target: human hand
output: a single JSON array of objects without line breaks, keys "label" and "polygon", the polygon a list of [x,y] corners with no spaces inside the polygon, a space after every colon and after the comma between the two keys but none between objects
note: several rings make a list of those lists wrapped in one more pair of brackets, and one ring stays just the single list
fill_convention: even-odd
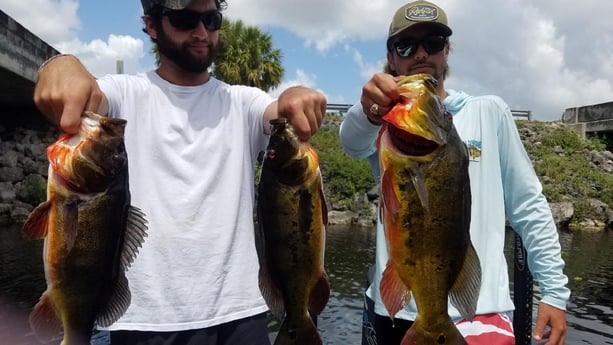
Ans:
[{"label": "human hand", "polygon": [[400,95],[396,81],[398,79],[387,73],[377,73],[362,87],[362,94],[360,100],[364,113],[373,124],[381,124],[382,120],[381,117],[389,111],[394,104],[396,102],[400,99]]},{"label": "human hand", "polygon": [[321,126],[326,110],[327,104],[326,97],[321,93],[305,87],[298,86],[289,88],[282,93],[279,97],[277,106],[278,116],[287,118],[292,125],[297,136],[303,141],[307,141]]},{"label": "human hand", "polygon": [[82,112],[86,110],[99,111],[103,96],[94,77],[89,73],[76,57],[69,55],[55,57],[47,63],[39,70],[38,79],[34,92],[34,102],[41,112],[64,131],[68,133],[78,133]]},{"label": "human hand", "polygon": [[[533,333],[533,337],[539,345],[564,345],[567,326],[566,322],[565,311],[541,302],[538,307],[537,321]],[[545,332],[545,328],[548,324],[550,327],[549,331]]]}]

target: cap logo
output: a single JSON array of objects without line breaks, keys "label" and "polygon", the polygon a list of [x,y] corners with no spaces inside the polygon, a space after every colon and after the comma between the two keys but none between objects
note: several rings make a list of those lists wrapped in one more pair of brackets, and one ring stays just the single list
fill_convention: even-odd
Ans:
[{"label": "cap logo", "polygon": [[429,5],[416,5],[406,9],[406,13],[405,14],[406,18],[412,21],[433,21],[437,19],[439,15],[438,10],[436,7]]}]

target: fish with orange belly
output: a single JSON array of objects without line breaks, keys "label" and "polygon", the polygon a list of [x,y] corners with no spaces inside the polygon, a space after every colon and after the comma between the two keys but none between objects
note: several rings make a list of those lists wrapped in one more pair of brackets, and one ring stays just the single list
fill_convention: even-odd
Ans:
[{"label": "fish with orange belly", "polygon": [[447,113],[436,92],[436,80],[429,75],[420,74],[406,77],[398,81],[402,100],[383,116],[384,123],[380,131],[377,143],[381,173],[381,213],[389,255],[389,259],[380,284],[381,298],[391,318],[414,297],[418,315],[402,340],[402,345],[456,345],[467,344],[448,314],[448,300],[454,305],[465,319],[471,320],[475,314],[481,281],[481,269],[479,260],[470,239],[471,196],[468,169],[469,160],[466,146],[460,138],[453,124],[451,115]]},{"label": "fish with orange belly", "polygon": [[109,326],[125,313],[130,303],[130,292],[125,272],[133,261],[146,236],[146,222],[144,214],[130,204],[127,157],[123,137],[126,121],[101,116],[88,111],[83,115],[78,135],[64,134],[46,150],[50,163],[47,187],[47,199],[32,212],[23,227],[24,237],[31,239],[45,238],[43,257],[47,288],[34,308],[29,320],[36,337],[42,342],[48,342],[63,334],[62,345],[78,345],[89,344],[94,325]]}]

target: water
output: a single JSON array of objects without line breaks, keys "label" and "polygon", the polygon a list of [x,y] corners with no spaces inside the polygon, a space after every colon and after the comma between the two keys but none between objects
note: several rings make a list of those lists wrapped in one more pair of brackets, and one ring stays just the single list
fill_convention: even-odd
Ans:
[{"label": "water", "polygon": [[571,298],[567,316],[569,332],[567,338],[567,344],[613,344],[613,250],[613,232],[606,233],[561,233],[561,240],[566,267],[565,272],[569,278],[569,287],[571,291]]},{"label": "water", "polygon": [[[561,232],[561,242],[566,263],[565,272],[569,277],[572,293],[567,316],[568,324],[567,345],[613,345],[613,250],[613,232],[603,233],[572,233]],[[374,229],[335,226],[329,228],[326,253],[326,265],[332,289],[330,301],[317,321],[325,344],[361,344],[362,296],[368,269],[374,261]],[[1,343],[9,345],[38,345],[27,325],[27,316],[45,287],[41,257],[42,241],[22,241],[19,227],[0,228],[0,325]],[[270,318],[271,338],[280,325],[277,320]],[[507,251],[512,254],[513,236],[509,233]],[[98,344],[104,343],[103,334],[99,336]],[[535,306],[538,296],[538,292],[535,297]]]}]

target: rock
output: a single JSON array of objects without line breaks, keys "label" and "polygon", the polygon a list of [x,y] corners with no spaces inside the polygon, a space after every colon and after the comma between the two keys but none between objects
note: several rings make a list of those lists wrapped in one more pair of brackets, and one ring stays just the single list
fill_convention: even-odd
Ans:
[{"label": "rock", "polygon": [[597,232],[601,232],[605,230],[605,223],[597,220],[582,220],[575,225],[571,225],[570,229],[576,231]]},{"label": "rock", "polygon": [[12,208],[10,215],[11,220],[15,223],[21,224],[25,223],[25,222],[29,216],[30,212],[29,210],[23,207],[18,207]]},{"label": "rock", "polygon": [[570,222],[574,214],[574,208],[572,202],[559,202],[557,203],[550,203],[550,207],[553,217],[554,221],[558,228],[566,228]]},{"label": "rock", "polygon": [[367,199],[371,202],[378,199],[379,197],[379,184],[377,184],[366,193]]},{"label": "rock", "polygon": [[10,223],[10,214],[12,207],[13,206],[9,203],[0,203],[0,225],[2,225]]},{"label": "rock", "polygon": [[359,217],[354,224],[355,225],[362,227],[375,227],[376,225],[376,219],[373,218],[371,219],[360,217]]},{"label": "rock", "polygon": [[13,150],[6,150],[8,151],[2,153],[0,157],[0,167],[16,167],[20,157],[18,153],[19,152],[17,152]]},{"label": "rock", "polygon": [[43,144],[34,144],[32,145],[28,145],[24,147],[24,154],[28,157],[29,157],[38,161],[46,161],[46,149],[47,145]]},{"label": "rock", "polygon": [[328,225],[349,225],[354,224],[354,220],[357,220],[357,213],[350,211],[341,211],[333,210],[328,212]]},{"label": "rock", "polygon": [[34,174],[38,174],[40,171],[40,163],[35,162],[32,158],[28,157],[24,157],[21,162],[21,166],[25,175]]},{"label": "rock", "polygon": [[15,199],[16,197],[16,191],[12,183],[8,182],[0,182],[0,203],[9,203]]},{"label": "rock", "polygon": [[14,167],[0,167],[0,182],[17,182],[23,179],[24,177],[22,168]]}]

